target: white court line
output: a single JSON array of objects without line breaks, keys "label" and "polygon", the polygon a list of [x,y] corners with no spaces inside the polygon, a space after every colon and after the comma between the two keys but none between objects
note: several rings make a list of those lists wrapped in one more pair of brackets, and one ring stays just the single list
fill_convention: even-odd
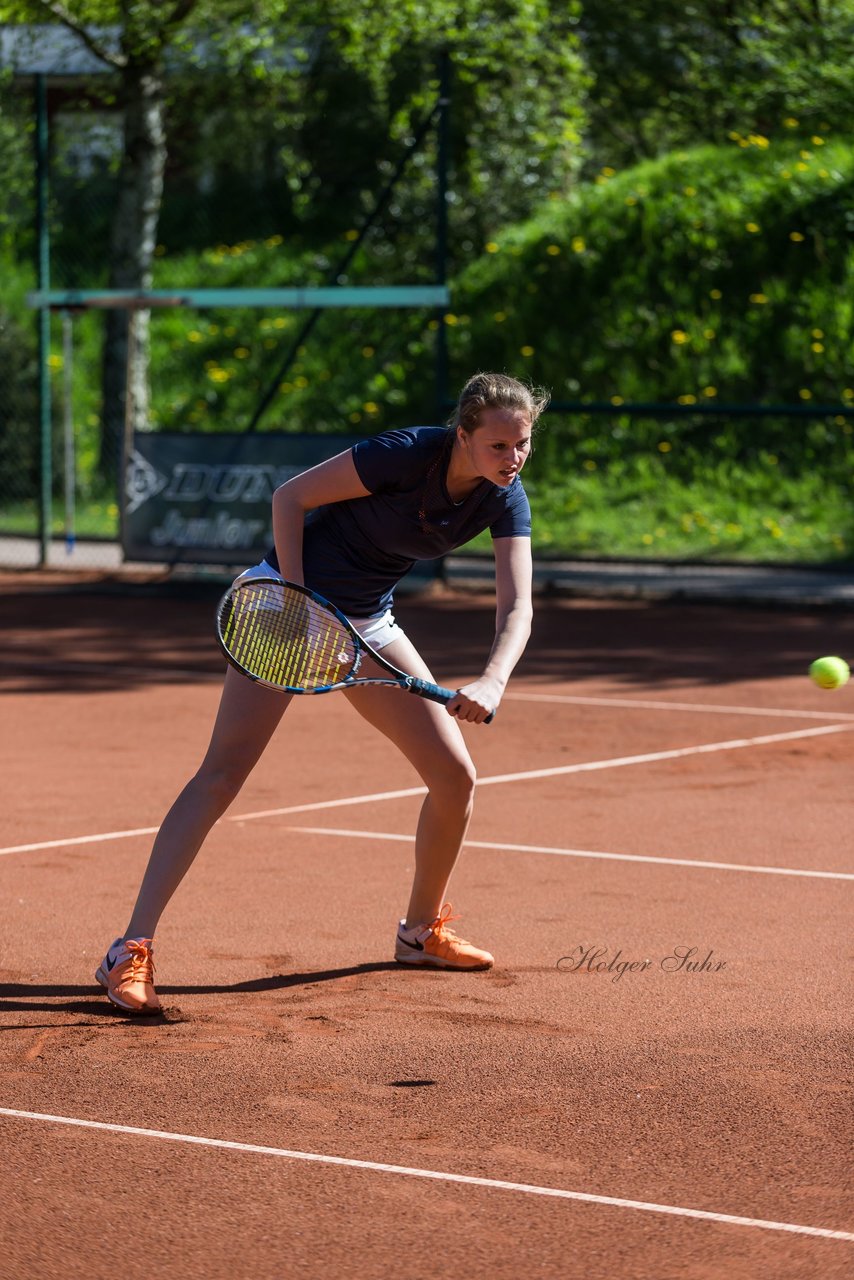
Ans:
[{"label": "white court line", "polygon": [[673,701],[611,698],[606,697],[598,698],[581,696],[514,691],[504,694],[503,701],[510,700],[574,705],[688,712],[693,713],[738,714],[757,716],[810,719],[826,721],[854,721],[854,713],[829,712],[825,713],[818,711],[702,703],[686,703]]},{"label": "white court line", "polygon": [[[700,755],[767,745],[850,731],[854,728],[852,724],[833,724],[752,738],[737,739],[630,756],[578,763],[550,768],[489,776],[477,779],[477,787],[542,778],[563,776],[642,764],[654,763]],[[220,821],[241,822],[424,795],[428,791],[425,786],[409,788],[309,803],[228,816]],[[153,834],[159,828],[140,828],[127,831],[118,831],[0,848],[0,855],[29,852],[75,844],[124,839],[143,834]]]},{"label": "white court line", "polygon": [[752,1218],[709,1211],[548,1187],[424,1169],[265,1146],[54,1115],[0,1108],[0,1114],[15,1119],[24,1119],[209,1147],[219,1149],[431,1180],[616,1207],[773,1231],[779,1231],[814,1237],[854,1242],[854,1232]]},{"label": "white court line", "polygon": [[[488,842],[466,839],[464,843],[465,847],[502,851],[543,854],[565,857],[623,861],[695,868],[735,871],[848,881],[854,881],[854,873],[844,873],[788,868],[767,865],[733,864],[722,862],[624,854],[533,845]],[[334,828],[295,826],[286,829],[299,833],[329,835],[342,837],[414,843],[415,835]]]}]

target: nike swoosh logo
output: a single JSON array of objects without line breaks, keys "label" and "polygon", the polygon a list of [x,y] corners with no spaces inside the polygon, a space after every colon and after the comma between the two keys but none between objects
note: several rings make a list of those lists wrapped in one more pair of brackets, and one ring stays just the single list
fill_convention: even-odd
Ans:
[{"label": "nike swoosh logo", "polygon": [[411,942],[400,934],[398,934],[398,940],[413,949],[423,951],[424,947],[422,943],[416,940]]},{"label": "nike swoosh logo", "polygon": [[105,966],[108,971],[111,971],[114,967],[117,961],[117,957],[110,959],[109,954],[105,958]]}]

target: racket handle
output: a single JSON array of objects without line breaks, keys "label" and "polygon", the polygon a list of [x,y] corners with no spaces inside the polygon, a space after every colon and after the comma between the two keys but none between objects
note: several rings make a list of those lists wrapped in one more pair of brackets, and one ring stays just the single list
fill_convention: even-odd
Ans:
[{"label": "racket handle", "polygon": [[[421,697],[446,705],[456,696],[456,692],[416,677],[411,677],[406,683],[409,691]],[[496,712],[492,711],[486,718],[483,723],[491,723]]]}]

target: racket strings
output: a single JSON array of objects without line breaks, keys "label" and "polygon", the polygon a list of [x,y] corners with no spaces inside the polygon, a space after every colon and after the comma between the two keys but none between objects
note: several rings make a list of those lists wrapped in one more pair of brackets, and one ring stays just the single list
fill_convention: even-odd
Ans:
[{"label": "racket strings", "polygon": [[226,602],[220,620],[220,632],[227,650],[238,664],[255,677],[273,685],[309,690],[326,687],[344,680],[356,662],[356,649],[350,634],[334,615],[303,593],[277,584],[254,584],[250,582],[232,592]]}]

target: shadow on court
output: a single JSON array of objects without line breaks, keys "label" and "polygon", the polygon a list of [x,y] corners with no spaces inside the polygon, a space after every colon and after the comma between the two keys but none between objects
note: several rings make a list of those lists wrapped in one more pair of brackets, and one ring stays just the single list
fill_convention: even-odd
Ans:
[{"label": "shadow on court", "polygon": [[[92,1000],[95,984],[69,985],[32,983],[0,983],[0,1015],[6,1012],[70,1012],[108,1018],[125,1016],[103,996]],[[399,972],[401,967],[391,960],[327,970],[267,976],[231,984],[172,986],[158,983],[159,996],[254,994],[311,985],[379,972]],[[20,1029],[6,1024],[0,1024],[0,1030]]]},{"label": "shadow on court", "polygon": [[[652,601],[596,600],[540,597],[536,602],[533,635],[517,674],[538,681],[558,682],[606,679],[626,686],[676,688],[684,684],[724,685],[736,681],[803,675],[810,661],[823,653],[854,653],[854,615],[851,611]],[[0,594],[0,620],[5,642],[0,659],[0,685],[6,693],[92,692],[144,687],[151,684],[219,683],[225,664],[213,635],[213,617],[221,586],[208,583],[115,588],[65,587],[53,592],[20,587],[7,578]],[[401,599],[397,614],[439,679],[480,670],[493,638],[494,601],[488,593],[456,591]]]}]

